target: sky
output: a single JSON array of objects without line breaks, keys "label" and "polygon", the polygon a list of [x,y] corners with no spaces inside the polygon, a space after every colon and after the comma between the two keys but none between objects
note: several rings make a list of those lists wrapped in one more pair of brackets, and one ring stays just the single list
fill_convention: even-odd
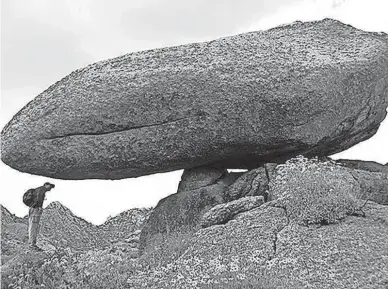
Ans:
[{"label": "sky", "polygon": [[[27,103],[49,86],[74,70],[104,59],[116,57],[127,53],[149,49],[211,40],[221,37],[256,30],[263,30],[298,20],[307,21],[330,17],[364,30],[388,33],[388,1],[384,0],[183,0],[1,0],[1,84],[0,129]],[[100,224],[110,217],[130,208],[155,206],[160,199],[176,192],[182,171],[173,172],[122,180],[93,180],[71,181],[57,180],[22,173],[12,169],[0,162],[0,203],[18,216],[24,216],[29,209],[22,203],[22,195],[27,189],[37,187],[48,181],[55,183],[57,187],[47,195],[46,207],[51,201],[59,201],[70,209],[77,215],[95,224]],[[388,163],[388,120],[382,123],[377,134],[370,139],[334,156],[334,158],[360,159]]]}]

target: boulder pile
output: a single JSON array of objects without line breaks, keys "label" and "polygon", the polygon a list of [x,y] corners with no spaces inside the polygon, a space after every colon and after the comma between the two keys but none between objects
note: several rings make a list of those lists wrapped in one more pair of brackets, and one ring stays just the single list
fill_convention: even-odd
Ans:
[{"label": "boulder pile", "polygon": [[[136,288],[139,284],[148,288],[161,288],[173,283],[172,288],[196,288],[200,285],[206,288],[216,280],[225,287],[251,288],[353,288],[355,283],[360,288],[373,288],[385,289],[388,284],[387,248],[388,228],[388,174],[357,169],[329,160],[307,159],[303,157],[298,157],[276,166],[268,185],[268,201],[263,204],[264,196],[245,196],[232,201],[217,205],[205,212],[200,219],[202,228],[197,228],[187,241],[186,235],[181,234],[179,243],[175,234],[173,246],[167,251],[157,248],[148,248],[141,257],[143,261],[158,255],[160,265],[149,271],[139,272],[128,281]],[[180,252],[173,261],[160,255],[172,252]],[[228,188],[235,186],[239,179],[250,179],[246,177],[253,171],[244,174]],[[172,244],[166,234],[164,239],[167,243]],[[354,178],[354,174],[363,177]],[[373,186],[376,181],[379,185]]]}]

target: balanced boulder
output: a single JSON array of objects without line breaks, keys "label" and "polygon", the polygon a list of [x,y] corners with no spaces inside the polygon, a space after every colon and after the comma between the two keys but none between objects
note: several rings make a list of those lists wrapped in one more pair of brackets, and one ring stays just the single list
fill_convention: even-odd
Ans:
[{"label": "balanced boulder", "polygon": [[342,151],[372,136],[385,116],[388,102],[388,35],[381,33],[368,33],[334,20],[326,19],[321,21],[304,23],[300,22],[264,31],[253,32],[206,42],[133,53],[93,64],[75,71],[45,90],[13,117],[1,133],[1,161],[22,172],[64,179],[120,179],[210,164],[222,168],[256,168],[267,162],[280,162],[300,154],[307,156],[325,156]]}]

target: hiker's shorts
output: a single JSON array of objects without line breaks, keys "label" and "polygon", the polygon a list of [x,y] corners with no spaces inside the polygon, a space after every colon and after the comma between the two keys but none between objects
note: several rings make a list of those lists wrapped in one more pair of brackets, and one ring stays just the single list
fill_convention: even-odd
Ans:
[{"label": "hiker's shorts", "polygon": [[38,233],[39,233],[40,224],[40,220],[42,215],[43,209],[41,208],[30,208],[29,213],[29,244],[32,245],[36,245]]}]

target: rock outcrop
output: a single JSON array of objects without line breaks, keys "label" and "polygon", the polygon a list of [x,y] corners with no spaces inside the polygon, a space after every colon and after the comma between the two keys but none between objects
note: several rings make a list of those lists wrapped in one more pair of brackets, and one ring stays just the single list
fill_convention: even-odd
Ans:
[{"label": "rock outcrop", "polygon": [[[203,228],[199,229],[184,242],[176,242],[169,252],[179,252],[175,259],[147,270],[139,271],[128,279],[128,284],[136,288],[142,286],[146,288],[196,288],[201,287],[208,288],[217,283],[217,288],[351,288],[356,284],[357,288],[384,289],[388,286],[388,207],[371,201],[366,201],[368,193],[373,196],[373,187],[369,192],[361,185],[365,180],[353,177],[354,172],[371,177],[382,174],[340,166],[332,161],[323,162],[299,157],[277,166],[268,186],[270,200],[262,205],[263,196],[249,196],[215,206],[202,216]],[[141,258],[146,259],[153,255],[145,254]]]},{"label": "rock outcrop", "polygon": [[[137,240],[140,233],[140,231],[143,227],[152,212],[152,208],[135,208],[123,212],[115,216],[110,218],[102,224],[98,226],[99,230],[100,231],[104,232],[105,237],[104,238],[111,242],[116,242],[124,239],[127,240],[132,240],[135,235]],[[132,232],[136,232],[136,234],[132,236],[128,236]]]},{"label": "rock outcrop", "polygon": [[388,207],[369,202],[364,208],[365,216],[348,216],[339,223],[327,225],[318,225],[302,226],[290,221],[285,210],[267,203],[257,208],[241,214],[223,226],[212,226],[198,231],[180,258],[173,262],[132,276],[128,279],[128,283],[135,288],[141,284],[147,288],[197,288],[201,285],[205,288],[215,288],[208,285],[217,280],[219,288],[233,287],[238,288],[336,288],[340,289],[353,288],[357,283],[357,288],[374,289],[385,289],[388,284],[388,241]]},{"label": "rock outcrop", "polygon": [[[262,167],[242,173],[228,173],[224,171],[217,171],[213,167],[193,169],[184,172],[179,188],[186,187],[191,189],[186,191],[181,191],[160,201],[151,214],[141,233],[140,244],[141,252],[158,250],[163,245],[182,236],[189,237],[201,228],[224,223],[232,219],[235,215],[258,206],[261,196],[265,201],[279,199],[283,200],[282,206],[292,214],[296,222],[307,224],[318,222],[322,224],[340,221],[350,213],[363,213],[358,208],[368,200],[384,205],[388,205],[388,174],[345,166],[330,159],[322,160],[310,160],[300,156],[288,161],[284,164],[266,164]],[[317,200],[323,200],[325,204],[314,201],[310,204],[305,197],[316,194],[325,194],[324,198],[316,195]],[[203,182],[198,181],[199,174],[203,178]],[[289,194],[294,198],[288,198]]]},{"label": "rock outcrop", "polygon": [[352,160],[348,160],[340,159],[341,160],[336,160],[336,163],[338,163],[346,167],[353,168],[358,170],[362,170],[371,172],[375,172],[388,174],[388,167],[387,165],[383,165],[379,163],[371,161]]},{"label": "rock outcrop", "polygon": [[372,136],[385,116],[388,99],[388,38],[386,34],[364,32],[334,20],[326,19],[321,21],[305,23],[298,22],[266,31],[248,33],[207,42],[134,53],[93,64],[72,73],[48,88],[13,117],[1,133],[2,161],[20,171],[61,179],[120,179],[210,164],[222,168],[256,168],[267,162],[281,162],[295,155],[326,156],[346,149]]},{"label": "rock outcrop", "polygon": [[[358,168],[364,169],[355,169],[352,167],[344,166],[342,162],[333,161],[329,159],[326,161],[310,160],[302,157],[298,157],[290,160],[283,164],[277,166],[275,173],[270,180],[269,187],[269,199],[287,198],[287,195],[291,194],[302,202],[303,195],[313,194],[320,191],[325,193],[326,197],[325,201],[333,201],[334,204],[339,204],[346,199],[348,204],[353,199],[369,200],[384,205],[388,205],[388,173],[385,173],[381,170],[383,166],[376,165],[375,170],[371,170],[369,162],[362,163],[362,161],[358,161]],[[329,207],[327,203],[325,207]]]},{"label": "rock outcrop", "polygon": [[353,170],[349,172],[358,183],[361,189],[359,198],[371,200],[379,204],[388,205],[388,173],[372,173],[367,171],[361,170]]},{"label": "rock outcrop", "polygon": [[[143,228],[140,237],[140,248],[142,252],[162,246],[178,236],[190,235],[200,228],[200,221],[203,214],[213,207],[226,201],[225,196],[225,190],[243,173],[229,173],[226,171],[220,171],[216,175],[217,170],[211,167],[202,167],[197,169],[191,169],[183,172],[182,179],[177,193],[169,196],[161,200],[153,210]],[[203,176],[203,181],[199,183],[197,175]],[[183,188],[190,189],[182,192]]]},{"label": "rock outcrop", "polygon": [[[335,163],[350,169],[345,171],[350,173],[353,177],[359,184],[361,188],[361,198],[368,199],[380,204],[388,205],[388,169],[387,165],[383,165],[379,163],[371,161],[351,160],[345,160],[341,159],[339,160],[335,160]],[[340,175],[337,177],[341,177]]]}]

